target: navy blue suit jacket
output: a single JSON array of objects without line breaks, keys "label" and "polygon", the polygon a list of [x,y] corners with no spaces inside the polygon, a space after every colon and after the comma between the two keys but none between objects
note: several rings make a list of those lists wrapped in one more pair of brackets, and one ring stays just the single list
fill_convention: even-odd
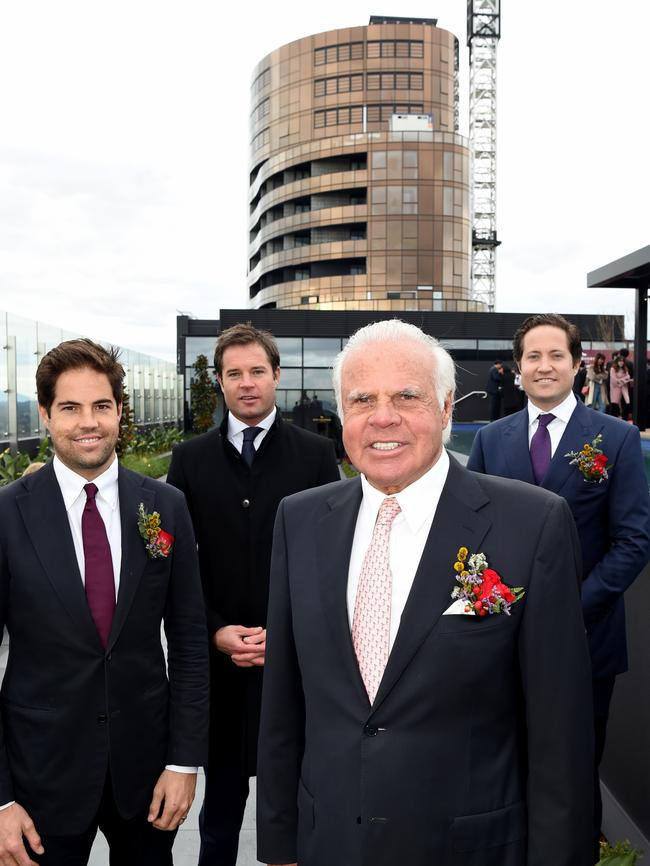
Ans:
[{"label": "navy blue suit jacket", "polygon": [[[638,429],[618,419],[593,410],[578,401],[541,486],[566,498],[578,529],[583,561],[582,607],[587,629],[594,677],[613,675],[627,670],[627,657],[623,594],[647,563],[650,549],[650,504]],[[467,467],[475,471],[534,483],[528,443],[528,411],[524,410],[492,423],[480,430],[475,438]],[[571,465],[566,453],[580,450],[600,433],[602,437],[600,448],[608,458],[608,480],[597,483],[585,481],[577,466]]]}]

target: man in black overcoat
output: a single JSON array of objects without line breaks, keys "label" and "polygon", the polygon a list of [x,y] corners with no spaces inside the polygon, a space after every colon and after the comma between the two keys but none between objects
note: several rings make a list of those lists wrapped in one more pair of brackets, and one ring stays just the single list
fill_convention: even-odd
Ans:
[{"label": "man in black overcoat", "polygon": [[331,441],[284,421],[275,405],[275,393],[280,377],[280,358],[274,337],[249,325],[237,325],[221,333],[215,352],[215,367],[228,412],[220,427],[175,448],[167,480],[185,493],[197,538],[211,649],[211,687],[212,703],[209,764],[206,770],[206,794],[200,818],[201,841],[200,866],[236,866],[239,833],[249,788],[249,776],[255,775],[258,727],[265,648],[268,587],[273,526],[279,502],[287,495],[340,479]]}]

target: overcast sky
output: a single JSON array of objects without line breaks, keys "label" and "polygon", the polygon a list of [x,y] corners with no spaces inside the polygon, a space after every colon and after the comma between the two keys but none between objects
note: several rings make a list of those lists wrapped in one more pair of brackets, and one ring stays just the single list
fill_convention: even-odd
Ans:
[{"label": "overcast sky", "polygon": [[[329,0],[324,4],[251,1],[226,5],[215,0],[41,0],[0,0],[0,308],[171,359],[175,358],[175,320],[177,309],[202,318],[218,318],[220,308],[247,307],[246,272],[249,81],[253,66],[277,46],[316,32],[367,23],[370,14],[401,14],[438,18],[438,26],[456,33],[461,43],[461,133],[467,134],[466,0],[403,0],[368,4],[354,0]],[[632,314],[633,292],[586,290],[586,272],[650,243],[648,68],[647,34],[650,30],[650,4],[636,0],[547,0],[543,3],[502,0],[502,37],[498,51],[498,212],[497,309],[507,311],[611,312]]]}]

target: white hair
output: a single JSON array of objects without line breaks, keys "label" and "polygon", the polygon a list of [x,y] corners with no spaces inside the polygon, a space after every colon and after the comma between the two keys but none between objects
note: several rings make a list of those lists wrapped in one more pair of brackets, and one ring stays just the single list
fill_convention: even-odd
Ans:
[{"label": "white hair", "polygon": [[[433,385],[441,412],[448,397],[453,401],[455,390],[455,366],[452,358],[434,337],[426,334],[416,326],[397,319],[390,319],[370,324],[355,332],[335,359],[333,366],[333,384],[339,417],[344,422],[341,387],[342,369],[352,353],[371,344],[391,342],[402,345],[408,341],[424,346],[431,352],[432,360],[431,372]],[[451,413],[443,434],[443,443],[448,443],[451,433]]]}]

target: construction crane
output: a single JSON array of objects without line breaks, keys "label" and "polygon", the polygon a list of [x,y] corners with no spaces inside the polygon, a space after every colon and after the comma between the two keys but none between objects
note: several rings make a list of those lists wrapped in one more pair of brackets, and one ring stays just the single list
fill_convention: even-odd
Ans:
[{"label": "construction crane", "polygon": [[500,0],[467,0],[467,39],[470,57],[470,115],[472,223],[472,299],[483,304],[490,311],[494,311],[496,286],[496,251],[498,244],[496,226],[496,121],[497,101],[496,97],[497,47],[500,36]]}]

